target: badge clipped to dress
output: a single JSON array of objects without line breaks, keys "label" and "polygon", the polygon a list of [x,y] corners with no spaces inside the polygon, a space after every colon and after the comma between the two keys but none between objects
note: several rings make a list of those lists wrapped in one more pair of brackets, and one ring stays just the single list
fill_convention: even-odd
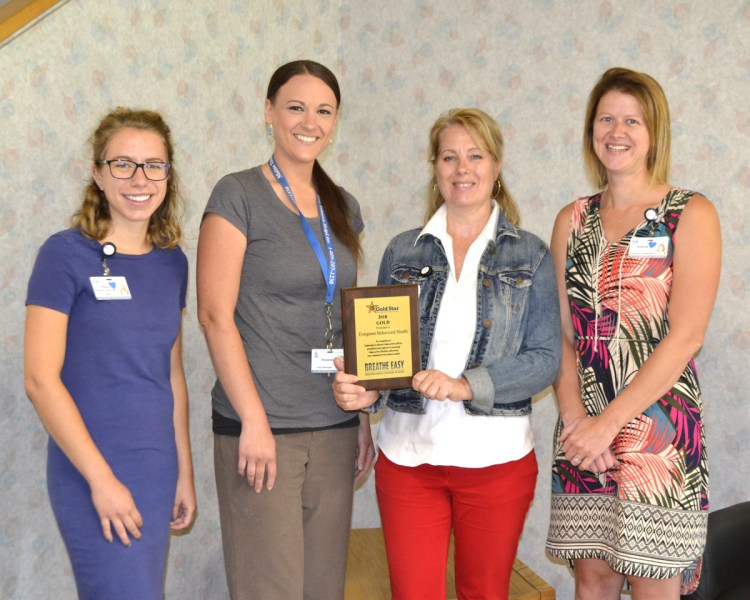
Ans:
[{"label": "badge clipped to dress", "polygon": [[90,280],[96,300],[131,300],[132,298],[125,276],[110,276],[110,270],[106,260],[116,254],[116,248],[114,244],[110,242],[106,242],[102,247],[102,266],[103,276],[90,276]]},{"label": "badge clipped to dress", "polygon": [[131,300],[132,297],[125,278],[120,276],[116,277],[100,277],[92,276],[90,279],[95,296],[97,300]]},{"label": "badge clipped to dress", "polygon": [[647,208],[644,212],[644,218],[650,228],[650,234],[646,237],[637,237],[635,234],[631,239],[629,244],[628,257],[635,258],[662,259],[667,257],[669,248],[670,238],[667,236],[655,236],[659,219],[659,214],[657,208]]},{"label": "badge clipped to dress", "polygon": [[662,259],[667,257],[670,240],[669,236],[659,236],[657,237],[635,237],[631,238],[629,246],[628,256],[632,258],[645,258]]}]

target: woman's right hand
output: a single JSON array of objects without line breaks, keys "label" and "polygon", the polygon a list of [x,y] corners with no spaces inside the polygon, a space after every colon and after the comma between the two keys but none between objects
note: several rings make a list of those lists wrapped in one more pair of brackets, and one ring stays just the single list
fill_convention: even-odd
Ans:
[{"label": "woman's right hand", "polygon": [[262,402],[255,384],[242,339],[234,319],[247,246],[246,235],[222,216],[212,213],[206,215],[201,225],[198,247],[196,279],[199,321],[204,330],[212,362],[218,378],[241,422],[241,434],[239,440],[238,472],[258,494],[262,491],[265,480],[268,491],[273,488],[276,476],[276,454],[275,443]]},{"label": "woman's right hand", "polygon": [[113,530],[124,546],[130,547],[131,543],[130,536],[137,540],[141,539],[141,533],[140,529],[143,525],[143,519],[128,488],[113,475],[101,481],[91,485],[91,493],[92,501],[99,517],[104,538],[110,543],[114,540]]},{"label": "woman's right hand", "polygon": [[248,483],[257,493],[261,493],[265,480],[267,490],[271,490],[274,485],[277,472],[275,440],[266,419],[262,418],[251,422],[243,422],[239,442],[239,454],[238,471],[239,475],[246,478]]},{"label": "woman's right hand", "polygon": [[363,386],[357,384],[358,379],[356,375],[344,373],[344,361],[340,358],[335,358],[334,362],[337,372],[334,378],[333,387],[334,398],[339,407],[343,410],[348,411],[356,411],[372,405],[378,400],[379,394],[376,390],[367,391]]},{"label": "woman's right hand", "polygon": [[131,545],[130,536],[140,540],[143,520],[127,487],[118,480],[94,442],[72,397],[60,378],[67,345],[68,315],[43,306],[29,305],[27,309],[26,327],[24,345],[24,382],[26,390],[35,407],[44,426],[74,466],[89,484],[92,502],[99,517],[103,535],[108,542],[113,542],[115,533],[126,547]]},{"label": "woman's right hand", "polygon": [[601,456],[593,460],[588,470],[597,473],[603,473],[608,471],[617,469],[619,466],[619,462],[610,448],[603,452]]}]

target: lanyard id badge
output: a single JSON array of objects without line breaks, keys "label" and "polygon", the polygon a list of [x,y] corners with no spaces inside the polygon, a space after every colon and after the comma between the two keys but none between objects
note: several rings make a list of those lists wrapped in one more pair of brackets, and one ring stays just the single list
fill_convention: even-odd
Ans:
[{"label": "lanyard id badge", "polygon": [[316,196],[322,231],[326,249],[325,253],[310,225],[297,204],[290,186],[284,175],[272,155],[268,162],[269,167],[274,176],[284,190],[288,198],[299,214],[301,226],[309,244],[318,260],[326,285],[325,312],[326,321],[325,348],[316,348],[311,350],[311,372],[331,374],[336,372],[333,362],[334,357],[343,355],[343,349],[333,349],[332,307],[337,277],[337,266],[332,237],[327,219],[318,194]]},{"label": "lanyard id badge", "polygon": [[326,374],[336,373],[336,369],[333,363],[334,358],[343,358],[343,349],[332,349],[322,348],[323,349],[314,348],[311,352],[311,373]]}]

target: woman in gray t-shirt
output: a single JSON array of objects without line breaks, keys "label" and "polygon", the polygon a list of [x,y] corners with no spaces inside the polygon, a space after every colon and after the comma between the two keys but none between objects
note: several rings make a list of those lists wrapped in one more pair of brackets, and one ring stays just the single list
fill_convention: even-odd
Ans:
[{"label": "woman in gray t-shirt", "polygon": [[204,329],[217,378],[212,394],[215,464],[225,564],[231,597],[271,600],[340,599],[343,593],[354,478],[368,470],[375,454],[367,416],[343,412],[334,401],[327,371],[334,368],[325,359],[331,348],[341,347],[339,288],[355,285],[362,221],[357,201],[328,178],[316,159],[329,143],[337,120],[340,92],[335,76],[324,66],[311,61],[295,61],[279,68],[270,79],[264,117],[276,147],[268,164],[225,176],[216,184],[206,208],[199,238],[197,275],[199,320]]}]

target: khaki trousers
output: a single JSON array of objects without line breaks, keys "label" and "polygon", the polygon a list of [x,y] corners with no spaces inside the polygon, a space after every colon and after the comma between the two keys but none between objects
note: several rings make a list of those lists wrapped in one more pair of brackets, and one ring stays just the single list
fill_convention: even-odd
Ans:
[{"label": "khaki trousers", "polygon": [[352,508],[357,427],[275,435],[277,458],[277,478],[274,488],[257,494],[237,472],[239,438],[221,435],[214,435],[214,458],[226,576],[232,600],[342,600]]}]

